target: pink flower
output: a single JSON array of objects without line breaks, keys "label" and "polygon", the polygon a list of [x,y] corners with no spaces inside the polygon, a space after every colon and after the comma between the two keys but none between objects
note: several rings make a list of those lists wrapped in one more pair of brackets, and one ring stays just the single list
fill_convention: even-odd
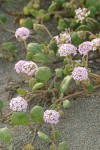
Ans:
[{"label": "pink flower", "polygon": [[79,45],[78,50],[81,55],[83,54],[84,56],[88,54],[88,52],[92,50],[92,43],[88,41],[84,42],[83,43]]},{"label": "pink flower", "polygon": [[22,60],[18,61],[15,65],[15,69],[18,74],[22,73],[22,67],[25,62],[24,60]]},{"label": "pink flower", "polygon": [[84,67],[77,67],[73,70],[72,74],[72,78],[77,81],[87,80],[88,78],[88,72],[86,68]]},{"label": "pink flower", "polygon": [[54,38],[56,42],[58,47],[62,44],[70,43],[71,42],[71,38],[70,34],[69,34],[65,32],[63,34],[62,32],[59,36],[55,36]]},{"label": "pink flower", "polygon": [[44,116],[43,119],[44,117],[44,122],[52,124],[56,124],[55,125],[59,122],[59,118],[60,116],[59,112],[58,112],[54,110],[47,110],[44,112]]},{"label": "pink flower", "polygon": [[64,44],[60,46],[59,47],[58,52],[60,55],[61,56],[66,56],[71,54],[76,55],[78,53],[76,51],[77,49],[74,45],[70,44]]},{"label": "pink flower", "polygon": [[22,73],[24,73],[28,75],[29,76],[33,75],[38,68],[36,64],[34,62],[30,61],[27,61],[23,64],[22,69]]},{"label": "pink flower", "polygon": [[100,49],[100,38],[95,38],[97,39],[93,39],[91,42],[93,47],[93,51],[99,49]]},{"label": "pink flower", "polygon": [[26,101],[26,99],[25,101],[22,97],[18,96],[19,97],[13,98],[11,99],[10,104],[10,109],[14,111],[24,111],[24,113],[27,109],[28,105]]},{"label": "pink flower", "polygon": [[85,21],[87,17],[90,13],[90,10],[89,12],[87,8],[79,8],[75,10],[75,12],[76,16],[75,14],[76,22],[78,22],[83,23],[84,19]]},{"label": "pink flower", "polygon": [[20,27],[22,28],[18,28],[15,33],[15,37],[18,38],[20,37],[21,39],[25,40],[29,37],[30,33],[29,29],[24,27]]}]

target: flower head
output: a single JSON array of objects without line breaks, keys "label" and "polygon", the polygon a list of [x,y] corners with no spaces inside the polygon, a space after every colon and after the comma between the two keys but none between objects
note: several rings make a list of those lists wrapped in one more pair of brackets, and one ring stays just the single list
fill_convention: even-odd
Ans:
[{"label": "flower head", "polygon": [[22,66],[22,73],[24,73],[29,76],[33,75],[38,68],[36,64],[34,62],[30,61],[26,61]]},{"label": "flower head", "polygon": [[77,81],[87,80],[88,78],[88,72],[86,68],[84,67],[77,67],[73,70],[72,74],[72,78]]},{"label": "flower head", "polygon": [[25,40],[29,37],[30,33],[29,29],[24,27],[20,27],[22,28],[18,28],[15,33],[15,37],[18,38],[20,37],[21,39]]},{"label": "flower head", "polygon": [[25,62],[24,60],[22,60],[18,61],[15,65],[15,69],[18,74],[21,73],[22,73],[22,67]]},{"label": "flower head", "polygon": [[95,38],[97,39],[93,39],[91,42],[93,47],[93,51],[99,49],[100,49],[100,38]]},{"label": "flower head", "polygon": [[66,56],[71,54],[76,55],[78,53],[76,51],[77,49],[74,45],[70,44],[64,44],[60,46],[59,47],[58,52],[60,55],[61,56]]},{"label": "flower head", "polygon": [[69,43],[71,42],[71,38],[70,34],[69,34],[65,32],[63,33],[61,33],[58,37],[58,35],[54,37],[58,47],[62,44]]},{"label": "flower head", "polygon": [[56,124],[55,125],[59,122],[59,118],[60,116],[59,112],[58,112],[54,110],[46,110],[44,113],[44,122],[52,124]]},{"label": "flower head", "polygon": [[83,54],[84,56],[88,54],[88,52],[92,50],[92,43],[88,41],[84,42],[83,43],[79,45],[78,50],[81,55]]},{"label": "flower head", "polygon": [[19,97],[13,98],[11,99],[10,104],[10,109],[14,111],[24,111],[24,113],[27,109],[28,105],[26,101],[26,99],[25,101],[22,97],[18,96]]},{"label": "flower head", "polygon": [[76,22],[78,22],[82,23],[90,13],[90,10],[89,12],[87,8],[81,8],[83,9],[79,8],[75,10],[75,14]]}]

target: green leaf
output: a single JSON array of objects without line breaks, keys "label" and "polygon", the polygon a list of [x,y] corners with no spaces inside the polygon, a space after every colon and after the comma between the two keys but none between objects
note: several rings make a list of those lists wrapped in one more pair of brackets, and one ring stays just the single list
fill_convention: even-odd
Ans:
[{"label": "green leaf", "polygon": [[67,109],[71,107],[70,101],[69,100],[65,100],[64,102],[63,100],[63,107]]},{"label": "green leaf", "polygon": [[82,43],[83,40],[78,36],[77,32],[73,32],[71,36],[71,41],[73,45],[77,46],[81,43]]},{"label": "green leaf", "polygon": [[61,31],[63,30],[67,27],[66,24],[65,20],[63,19],[59,19],[59,20],[58,24],[57,29]]},{"label": "green leaf", "polygon": [[100,1],[98,0],[86,0],[86,7],[95,6],[98,11],[100,8]]},{"label": "green leaf", "polygon": [[61,78],[63,74],[63,69],[61,68],[57,68],[56,70],[55,68],[56,76],[56,77]]},{"label": "green leaf", "polygon": [[14,112],[11,117],[11,123],[14,125],[29,125],[29,115],[25,112]]},{"label": "green leaf", "polygon": [[38,83],[34,85],[32,89],[33,92],[43,87],[44,87],[44,83]]},{"label": "green leaf", "polygon": [[70,75],[71,71],[70,69],[71,69],[69,65],[65,65],[65,67],[63,71],[65,75]]},{"label": "green leaf", "polygon": [[10,53],[14,53],[15,52],[17,48],[16,47],[12,42],[7,42],[2,44],[3,51]]},{"label": "green leaf", "polygon": [[5,128],[1,128],[0,131],[0,139],[4,141],[5,142],[10,142],[12,138],[10,133],[9,132],[8,128],[6,126]]},{"label": "green leaf", "polygon": [[51,2],[53,3],[49,6],[48,11],[48,12],[52,12],[56,10],[57,6],[57,3],[55,2]]},{"label": "green leaf", "polygon": [[46,65],[47,64],[50,62],[49,57],[44,55],[45,54],[39,53],[37,55],[36,53],[33,57],[33,60],[37,62],[40,62]]},{"label": "green leaf", "polygon": [[50,49],[54,51],[56,53],[58,49],[56,42],[52,42],[51,44],[50,42]]},{"label": "green leaf", "polygon": [[52,76],[51,70],[47,67],[39,67],[35,74],[35,76],[37,80],[38,81],[46,83]]},{"label": "green leaf", "polygon": [[72,77],[69,75],[65,77],[61,83],[61,85],[60,92],[63,93],[67,90],[68,90],[70,82],[71,82]]},{"label": "green leaf", "polygon": [[23,11],[25,15],[29,15],[30,13],[30,9],[28,7],[24,7],[23,10]]},{"label": "green leaf", "polygon": [[87,88],[88,92],[89,93],[93,93],[94,89],[93,85],[91,84],[89,84]]},{"label": "green leaf", "polygon": [[3,102],[4,101],[0,100],[0,112],[3,108]]},{"label": "green leaf", "polygon": [[54,139],[58,140],[60,136],[60,134],[58,130],[53,131],[55,132],[51,132],[51,139],[56,140]]},{"label": "green leaf", "polygon": [[90,15],[88,16],[93,17],[95,16],[97,12],[96,7],[92,6],[91,6],[87,9],[90,10]]},{"label": "green leaf", "polygon": [[29,29],[32,29],[33,27],[33,23],[32,19],[28,17],[24,22],[24,26]]},{"label": "green leaf", "polygon": [[19,95],[24,96],[25,96],[27,91],[26,90],[22,88],[18,88],[17,91]]},{"label": "green leaf", "polygon": [[59,144],[59,150],[67,150],[67,145],[65,141],[60,143]]},{"label": "green leaf", "polygon": [[0,14],[0,19],[4,24],[7,20],[7,19],[5,15],[4,14]]},{"label": "green leaf", "polygon": [[42,44],[34,43],[29,43],[28,46],[28,52],[30,52],[34,55],[38,53],[42,52],[42,47],[43,49]]},{"label": "green leaf", "polygon": [[32,108],[30,112],[31,116],[31,117],[36,124],[40,124],[43,123],[43,116],[44,112],[42,107],[40,106],[36,106]]},{"label": "green leaf", "polygon": [[87,21],[90,21],[87,23],[89,23],[93,26],[94,26],[99,29],[100,29],[100,23],[94,19],[89,17],[88,16]]},{"label": "green leaf", "polygon": [[29,80],[29,88],[33,89],[31,88],[36,84],[36,80],[37,79],[33,78]]},{"label": "green leaf", "polygon": [[26,56],[26,59],[29,60],[33,60],[33,53],[32,52],[28,52]]},{"label": "green leaf", "polygon": [[79,31],[83,30],[84,31],[89,31],[91,29],[86,25],[81,25],[74,31]]},{"label": "green leaf", "polygon": [[38,133],[37,133],[40,138],[44,141],[50,143],[51,141],[51,140],[47,135],[42,132],[38,131]]},{"label": "green leaf", "polygon": [[39,15],[39,11],[34,9],[31,9],[30,12],[33,17],[37,17]]}]

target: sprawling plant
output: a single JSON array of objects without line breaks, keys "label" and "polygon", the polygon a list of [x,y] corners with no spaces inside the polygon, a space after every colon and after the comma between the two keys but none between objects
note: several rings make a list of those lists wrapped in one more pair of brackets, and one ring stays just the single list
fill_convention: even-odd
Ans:
[{"label": "sprawling plant", "polygon": [[[68,99],[75,96],[82,94],[89,94],[93,92],[96,88],[100,86],[100,76],[93,73],[89,67],[89,53],[97,51],[99,54],[100,46],[100,36],[97,32],[100,28],[99,19],[100,21],[99,10],[99,1],[91,0],[77,0],[78,4],[75,0],[69,0],[67,3],[66,0],[54,0],[47,10],[41,9],[39,0],[32,0],[24,7],[23,12],[27,17],[20,19],[20,27],[15,32],[15,37],[25,46],[26,56],[25,60],[20,60],[16,63],[14,68],[19,75],[23,77],[24,85],[17,89],[18,96],[11,99],[10,104],[10,108],[13,112],[11,118],[11,123],[15,125],[26,125],[32,128],[30,118],[33,122],[35,129],[35,131],[41,139],[49,143],[50,143],[50,150],[67,150],[66,142],[59,143],[59,132],[54,128],[59,121],[60,116],[62,115],[61,111],[62,107],[66,108],[70,108],[70,103]],[[45,97],[48,97],[50,103],[48,110],[44,111],[42,107],[37,105],[30,110],[28,103],[34,101],[35,96],[36,97],[40,96],[44,94],[44,104],[45,102]],[[33,37],[33,31],[36,31],[38,35],[42,31],[46,31],[50,37],[49,42],[28,42],[28,38]],[[58,21],[57,29],[60,30],[59,35],[52,36],[52,35],[46,26],[45,27],[44,21],[48,21],[52,17]],[[36,130],[44,123],[49,123],[51,126],[51,133],[49,136],[42,132]],[[11,42],[6,42],[8,43],[2,45],[9,51],[10,47],[14,47]],[[5,119],[2,115],[3,102],[0,99],[0,110],[3,121]],[[23,150],[30,148],[31,150],[36,149],[29,144]],[[0,19],[3,24],[4,16],[1,15]],[[3,128],[0,133],[2,134],[2,130],[5,131]],[[8,129],[6,129],[7,133],[8,135]]]}]

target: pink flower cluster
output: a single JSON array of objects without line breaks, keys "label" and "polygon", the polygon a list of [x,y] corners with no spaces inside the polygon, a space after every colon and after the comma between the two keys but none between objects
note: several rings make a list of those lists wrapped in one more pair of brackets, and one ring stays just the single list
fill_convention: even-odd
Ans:
[{"label": "pink flower cluster", "polygon": [[83,43],[79,45],[78,50],[81,55],[83,54],[84,56],[88,54],[88,52],[92,50],[92,43],[88,41],[84,42]]},{"label": "pink flower cluster", "polygon": [[82,23],[90,13],[90,10],[89,12],[87,8],[79,8],[75,10],[75,15],[76,13],[75,18],[76,18],[76,22],[78,22]]},{"label": "pink flower cluster", "polygon": [[63,44],[59,47],[58,52],[60,55],[61,56],[66,56],[71,54],[76,55],[78,53],[76,52],[77,48],[75,46],[69,43],[65,44]]},{"label": "pink flower cluster", "polygon": [[28,105],[26,101],[26,99],[25,101],[22,97],[18,96],[19,97],[13,98],[11,99],[10,104],[10,109],[14,111],[24,111],[24,113],[27,109]]},{"label": "pink flower cluster", "polygon": [[63,33],[61,33],[58,37],[58,35],[54,37],[54,38],[56,42],[58,47],[62,44],[69,43],[71,42],[71,38],[70,34],[69,34],[65,32]]},{"label": "pink flower cluster", "polygon": [[84,67],[77,67],[73,70],[72,74],[72,78],[77,81],[87,80],[88,78],[88,72],[86,68]]},{"label": "pink flower cluster", "polygon": [[46,110],[44,113],[44,122],[56,125],[59,121],[60,114],[58,114],[60,113],[54,110]]},{"label": "pink flower cluster", "polygon": [[27,61],[23,64],[22,69],[22,73],[24,73],[28,75],[29,76],[33,75],[38,68],[36,64],[34,62],[30,61]]},{"label": "pink flower cluster", "polygon": [[22,67],[25,62],[24,60],[22,60],[18,61],[15,65],[15,69],[18,74],[22,73]]},{"label": "pink flower cluster", "polygon": [[98,50],[96,49],[100,49],[100,38],[95,38],[97,39],[93,39],[91,42],[93,47],[93,51]]},{"label": "pink flower cluster", "polygon": [[25,40],[29,37],[30,33],[29,29],[24,27],[20,27],[22,28],[18,28],[15,33],[15,37],[18,38],[20,37],[21,39]]},{"label": "pink flower cluster", "polygon": [[29,76],[33,75],[38,68],[37,65],[33,62],[31,61],[27,61],[22,60],[18,61],[15,65],[15,69],[18,74],[23,73]]}]

